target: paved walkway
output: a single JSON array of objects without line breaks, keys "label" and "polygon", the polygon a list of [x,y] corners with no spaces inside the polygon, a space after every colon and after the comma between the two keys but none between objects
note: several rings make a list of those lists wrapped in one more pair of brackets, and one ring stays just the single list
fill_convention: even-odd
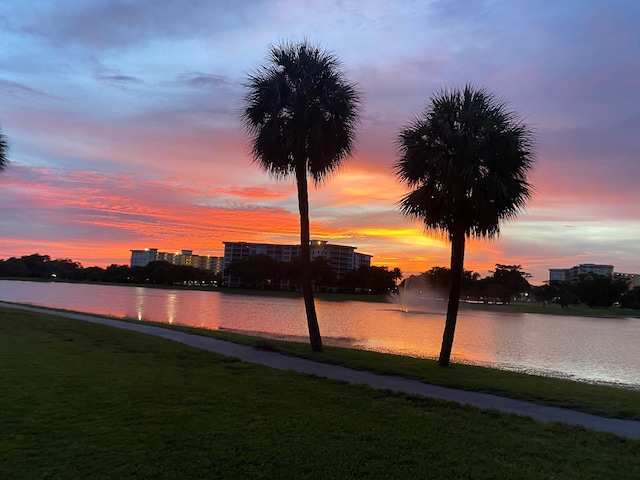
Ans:
[{"label": "paved walkway", "polygon": [[482,393],[461,390],[426,384],[419,381],[391,375],[381,375],[284,355],[278,353],[258,350],[254,348],[212,338],[177,331],[165,328],[133,323],[81,314],[54,311],[46,309],[12,304],[0,302],[0,306],[62,316],[68,318],[101,324],[153,335],[224,355],[282,370],[289,370],[347,382],[353,384],[363,384],[378,389],[383,389],[420,395],[467,405],[530,417],[541,422],[557,422],[570,425],[576,425],[591,429],[634,439],[640,439],[640,421],[605,418],[564,408],[548,406]]}]

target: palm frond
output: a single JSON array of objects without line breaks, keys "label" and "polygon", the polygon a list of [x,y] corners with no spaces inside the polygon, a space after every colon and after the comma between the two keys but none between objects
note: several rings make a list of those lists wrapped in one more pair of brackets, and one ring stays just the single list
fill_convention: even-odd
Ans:
[{"label": "palm frond", "polygon": [[355,130],[359,120],[361,98],[356,86],[345,81],[339,69],[340,62],[335,56],[306,42],[299,43],[285,43],[271,48],[267,64],[250,76],[244,101],[245,107],[242,117],[245,129],[250,138],[252,159],[267,171],[278,176],[284,176],[294,173],[298,167],[303,168],[316,184],[338,169],[344,160],[354,153]]},{"label": "palm frond", "polygon": [[525,179],[535,160],[533,152],[534,135],[506,105],[490,92],[467,84],[462,90],[441,90],[432,97],[423,115],[411,121],[399,134],[396,145],[398,156],[395,172],[398,179],[415,190],[401,200],[400,210],[404,215],[422,219],[426,228],[435,231],[464,231],[467,236],[490,237],[498,234],[501,221],[514,218],[525,206],[532,194],[532,187]]},{"label": "palm frond", "polygon": [[8,143],[6,137],[0,129],[0,172],[6,170],[8,163]]}]

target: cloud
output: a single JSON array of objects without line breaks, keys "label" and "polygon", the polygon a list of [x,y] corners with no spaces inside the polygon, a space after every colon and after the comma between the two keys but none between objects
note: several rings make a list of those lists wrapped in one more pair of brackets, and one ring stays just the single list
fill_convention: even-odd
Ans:
[{"label": "cloud", "polygon": [[123,84],[132,84],[143,83],[140,79],[132,76],[124,75],[99,75],[95,78],[101,82],[114,84],[118,85]]},{"label": "cloud", "polygon": [[13,96],[30,96],[35,97],[54,98],[54,97],[46,93],[17,82],[8,80],[0,79],[0,90],[4,95]]},{"label": "cloud", "polygon": [[189,86],[198,88],[223,87],[234,85],[234,82],[231,81],[229,77],[222,75],[193,72],[186,74],[181,74],[178,78],[179,81],[184,83]]}]

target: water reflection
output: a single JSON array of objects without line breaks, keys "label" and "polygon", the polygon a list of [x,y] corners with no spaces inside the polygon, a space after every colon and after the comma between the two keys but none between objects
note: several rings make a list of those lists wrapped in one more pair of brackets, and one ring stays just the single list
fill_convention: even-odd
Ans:
[{"label": "water reflection", "polygon": [[[640,389],[640,356],[636,353],[640,340],[640,319],[607,319],[528,314],[516,315],[463,310],[459,314],[452,360],[461,362],[596,382],[619,384]],[[171,290],[77,284],[0,281],[0,300],[32,304],[142,320],[183,324],[212,329],[220,328],[280,338],[308,341],[303,300],[294,299],[223,294],[216,292]],[[441,344],[445,313],[444,302],[405,312],[389,304],[317,301],[319,324],[325,343],[426,358],[437,358]]]},{"label": "water reflection", "polygon": [[144,312],[145,304],[145,290],[140,287],[135,287],[135,298],[137,317],[138,320],[142,320]]},{"label": "water reflection", "polygon": [[169,324],[173,324],[176,316],[177,308],[177,295],[175,291],[168,292],[166,299],[166,308],[165,306],[166,314],[166,319]]}]

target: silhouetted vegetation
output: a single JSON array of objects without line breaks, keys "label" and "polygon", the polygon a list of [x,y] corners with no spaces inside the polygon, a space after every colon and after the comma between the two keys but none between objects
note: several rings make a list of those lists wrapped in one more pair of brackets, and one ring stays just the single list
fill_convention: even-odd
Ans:
[{"label": "silhouetted vegetation", "polygon": [[142,284],[168,285],[181,284],[185,285],[196,284],[220,285],[223,279],[212,271],[199,269],[190,266],[176,265],[161,261],[153,262],[144,267],[134,267],[113,264],[105,268],[94,266],[85,268],[78,262],[67,259],[52,259],[47,255],[41,255],[36,253],[18,258],[14,257],[4,260],[0,260],[0,277],[59,280],[69,281]]},{"label": "silhouetted vegetation", "polygon": [[0,173],[7,168],[8,162],[8,154],[7,156],[8,148],[8,143],[5,136],[0,128]]},{"label": "silhouetted vegetation", "polygon": [[[0,277],[128,284],[177,285],[208,285],[221,287],[225,286],[222,275],[218,275],[211,271],[182,265],[175,265],[162,261],[152,262],[143,267],[135,267],[113,264],[105,268],[94,266],[85,268],[78,262],[67,259],[52,259],[47,255],[34,254],[18,258],[14,257],[0,261]],[[225,270],[224,274],[233,277],[238,287],[249,289],[280,290],[301,291],[302,268],[300,259],[296,258],[291,262],[280,262],[266,255],[257,254],[242,260],[233,261]],[[342,280],[338,281],[329,261],[326,257],[317,257],[311,263],[311,277],[314,290],[350,293],[384,294],[394,289],[396,278],[403,276],[398,267],[390,271],[385,267],[363,267],[346,275]]]},{"label": "silhouetted vegetation", "polygon": [[541,286],[534,289],[534,297],[541,301],[558,303],[563,308],[568,308],[572,305],[584,304],[590,307],[600,307],[609,308],[617,302],[625,308],[640,308],[640,302],[637,302],[637,287],[629,291],[628,283],[624,280],[604,275],[590,274],[582,275],[575,281],[550,281]]},{"label": "silhouetted vegetation", "polygon": [[[509,304],[513,301],[536,301],[543,302],[543,306],[549,303],[557,304],[564,308],[580,305],[584,305],[594,308],[609,308],[617,303],[621,308],[640,309],[640,286],[629,290],[628,281],[607,276],[592,274],[581,275],[576,281],[549,281],[540,286],[531,286],[528,280],[532,275],[521,270],[521,265],[508,265],[496,264],[496,268],[484,279],[476,272],[464,270],[461,283],[461,299],[487,303]],[[446,298],[448,286],[451,280],[451,270],[444,267],[434,267],[423,274],[406,278],[399,286],[416,289],[423,288],[428,289],[437,296]]]},{"label": "silhouetted vegetation", "polygon": [[[527,298],[532,288],[527,279],[531,277],[529,273],[522,271],[520,265],[507,265],[497,264],[495,270],[488,277],[480,278],[480,273],[464,270],[461,276],[460,298],[481,301],[487,303],[499,303],[508,304],[514,299]],[[445,299],[451,284],[451,269],[437,266],[418,276],[412,276],[404,280],[401,285],[407,288],[427,288],[440,297]]]},{"label": "silhouetted vegetation", "polygon": [[[478,272],[463,270],[460,299],[495,304],[508,304],[514,300],[521,301],[531,300],[559,304],[563,309],[582,304],[594,308],[607,308],[619,304],[622,308],[640,309],[640,286],[629,290],[627,281],[606,276],[587,274],[572,282],[551,281],[539,286],[531,286],[527,280],[532,276],[521,269],[521,265],[507,265],[497,264],[489,276],[481,278]],[[25,279],[168,286],[172,285],[226,287],[222,275],[188,266],[171,264],[163,261],[150,262],[145,268],[113,264],[105,268],[94,266],[85,268],[78,262],[64,258],[52,259],[49,255],[35,254],[0,260],[0,277]],[[328,259],[318,257],[312,261],[312,285],[316,292],[381,295],[395,291],[397,279],[403,278],[399,268],[390,269],[383,266],[364,267],[348,272],[338,281]],[[224,274],[239,278],[238,287],[248,289],[301,291],[301,259],[295,259],[291,262],[281,262],[265,255],[254,255],[244,260],[231,262]],[[446,298],[451,278],[451,269],[437,266],[419,275],[410,275],[399,284],[403,288],[428,289],[437,297]]]},{"label": "silhouetted vegetation", "polygon": [[[235,260],[225,269],[224,276],[230,276],[239,287],[251,289],[284,290],[301,291],[302,270],[300,258],[296,258],[291,262],[280,262],[266,255],[256,254],[242,260]],[[385,294],[393,290],[396,285],[396,279],[401,273],[399,269],[389,270],[385,267],[370,266],[347,272],[342,279],[338,281],[329,261],[324,257],[317,257],[311,263],[311,269],[312,287],[314,291],[329,291],[349,293]]]},{"label": "silhouetted vegetation", "polygon": [[[490,238],[498,234],[501,222],[515,217],[531,195],[531,189],[525,177],[533,164],[533,133],[504,104],[488,91],[468,85],[464,89],[444,90],[432,96],[423,115],[414,119],[398,136],[399,158],[395,167],[398,178],[413,190],[400,201],[400,210],[405,216],[422,221],[427,230],[445,234],[451,242],[451,283],[449,288],[447,314],[439,362],[443,367],[449,364],[458,312],[464,261],[465,244],[467,237]],[[496,289],[496,294],[507,296],[509,292]]]},{"label": "silhouetted vegetation", "polygon": [[620,306],[623,308],[640,309],[640,286],[638,286],[623,294],[620,298]]},{"label": "silhouetted vegetation", "polygon": [[343,289],[357,293],[361,293],[380,294],[387,293],[394,289],[396,285],[396,276],[397,272],[393,271],[389,271],[386,267],[380,267],[373,266],[369,267],[362,267],[356,270],[347,273],[341,283]]}]

